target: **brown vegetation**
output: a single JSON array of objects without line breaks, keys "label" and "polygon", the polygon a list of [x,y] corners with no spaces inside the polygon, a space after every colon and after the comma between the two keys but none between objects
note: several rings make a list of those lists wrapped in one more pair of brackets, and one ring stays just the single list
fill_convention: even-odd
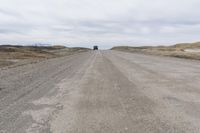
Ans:
[{"label": "brown vegetation", "polygon": [[200,60],[200,52],[187,52],[184,50],[191,49],[200,49],[200,42],[196,42],[198,43],[186,43],[178,44],[171,46],[160,46],[150,47],[152,46],[137,47],[123,46],[113,47],[112,50],[116,50],[128,52],[134,52],[147,54],[156,55],[169,56],[182,58],[193,59]]},{"label": "brown vegetation", "polygon": [[2,67],[16,64],[20,63],[21,65],[22,61],[24,63],[36,61],[44,59],[46,59],[58,57],[65,56],[82,52],[84,52],[90,50],[86,48],[69,48],[62,46],[58,45],[54,46],[18,46],[4,45],[0,45],[0,67]]}]

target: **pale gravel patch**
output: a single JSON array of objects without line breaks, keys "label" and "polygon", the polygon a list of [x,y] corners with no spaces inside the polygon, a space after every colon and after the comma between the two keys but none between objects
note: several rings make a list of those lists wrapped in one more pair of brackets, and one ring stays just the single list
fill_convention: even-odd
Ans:
[{"label": "pale gravel patch", "polygon": [[43,108],[45,109],[37,110],[34,111],[32,110],[24,112],[23,113],[24,116],[28,116],[27,115],[32,117],[33,121],[34,121],[30,127],[25,131],[28,133],[38,133],[40,132],[39,128],[40,129],[49,121],[47,121],[50,113],[51,114],[54,110],[51,108]]}]

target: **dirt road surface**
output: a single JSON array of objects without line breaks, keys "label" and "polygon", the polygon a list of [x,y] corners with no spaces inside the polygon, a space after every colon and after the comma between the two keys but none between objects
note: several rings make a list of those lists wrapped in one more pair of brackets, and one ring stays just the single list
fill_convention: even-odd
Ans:
[{"label": "dirt road surface", "polygon": [[67,57],[63,57],[9,69],[0,69],[0,133],[200,133],[200,61],[189,60],[167,57],[160,57],[147,55],[126,53],[114,51],[92,51]]}]

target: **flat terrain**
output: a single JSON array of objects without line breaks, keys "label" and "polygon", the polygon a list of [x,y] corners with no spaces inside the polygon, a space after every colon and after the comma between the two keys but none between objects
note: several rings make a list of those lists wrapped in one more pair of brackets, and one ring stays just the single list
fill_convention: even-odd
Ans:
[{"label": "flat terrain", "polygon": [[149,55],[153,55],[166,56],[182,58],[191,59],[200,60],[200,42],[195,42],[197,43],[183,43],[170,46],[145,46],[139,47],[121,46],[113,47],[112,50],[122,51],[126,52],[135,53],[140,53]]},{"label": "flat terrain", "polygon": [[91,51],[66,57],[55,58],[39,62],[40,63],[30,64],[8,69],[0,69],[0,133],[81,133],[200,133],[200,62],[198,61],[174,58],[170,57],[163,57],[112,51]]}]

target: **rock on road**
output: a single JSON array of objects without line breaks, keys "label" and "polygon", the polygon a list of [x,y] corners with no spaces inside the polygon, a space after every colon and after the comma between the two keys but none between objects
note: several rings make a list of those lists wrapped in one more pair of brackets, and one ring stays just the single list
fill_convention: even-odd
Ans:
[{"label": "rock on road", "polygon": [[67,57],[63,57],[44,61],[36,63],[9,69],[0,69],[0,133],[200,133],[200,61],[189,60],[167,57],[161,57],[127,53],[114,51],[91,51]]}]

